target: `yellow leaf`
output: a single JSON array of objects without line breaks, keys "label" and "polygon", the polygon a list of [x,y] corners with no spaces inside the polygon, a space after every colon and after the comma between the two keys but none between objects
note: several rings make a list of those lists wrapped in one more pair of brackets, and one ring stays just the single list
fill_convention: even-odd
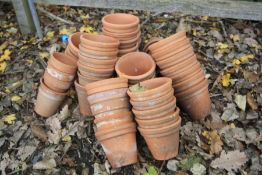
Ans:
[{"label": "yellow leaf", "polygon": [[80,32],[92,33],[93,32],[93,28],[89,26],[83,26],[80,28]]},{"label": "yellow leaf", "polygon": [[231,76],[228,72],[226,75],[225,73],[222,77],[222,84],[224,87],[228,87],[230,84],[230,80]]},{"label": "yellow leaf", "polygon": [[33,62],[33,60],[29,59],[26,60],[29,65],[31,65]]},{"label": "yellow leaf", "polygon": [[22,50],[29,48],[28,47],[28,45],[25,45],[20,48]]},{"label": "yellow leaf", "polygon": [[246,55],[242,55],[239,59],[242,63],[243,62],[249,61],[249,59],[253,59],[254,57],[254,55],[252,54],[244,54]]},{"label": "yellow leaf", "polygon": [[64,35],[62,34],[70,35],[74,33],[75,31],[76,33],[76,28],[74,27],[70,27],[69,29],[66,28],[62,28],[59,32],[59,34]]},{"label": "yellow leaf", "polygon": [[71,142],[71,137],[68,135],[67,135],[61,139],[66,142]]},{"label": "yellow leaf", "polygon": [[194,37],[195,35],[196,37],[197,33],[196,29],[192,29],[192,33]]},{"label": "yellow leaf", "polygon": [[0,45],[0,53],[2,54],[4,49],[8,46],[8,42],[6,41],[4,42]]},{"label": "yellow leaf", "polygon": [[5,116],[3,119],[3,121],[9,124],[13,124],[16,119],[16,114],[12,114]]},{"label": "yellow leaf", "polygon": [[237,128],[236,127],[234,123],[231,123],[230,126],[230,128],[235,129],[233,128]]},{"label": "yellow leaf", "polygon": [[241,62],[237,59],[234,59],[232,62],[232,64],[236,65],[240,65]]},{"label": "yellow leaf", "polygon": [[41,59],[47,58],[48,60],[49,56],[49,53],[47,52],[39,52],[39,55]]},{"label": "yellow leaf", "polygon": [[16,95],[14,96],[12,96],[11,99],[12,102],[17,102],[21,100],[21,97]]},{"label": "yellow leaf", "polygon": [[5,70],[7,66],[7,63],[6,62],[2,62],[1,64],[0,62],[0,72],[2,72],[2,74]]},{"label": "yellow leaf", "polygon": [[10,56],[12,52],[8,49],[7,48],[4,52],[4,53],[0,58],[0,63],[1,61],[10,60]]},{"label": "yellow leaf", "polygon": [[201,134],[208,140],[208,144],[210,145],[210,154],[217,154],[221,152],[222,150],[223,143],[220,138],[220,137],[217,132],[218,131],[214,130],[212,131],[205,131]]},{"label": "yellow leaf", "polygon": [[228,44],[220,42],[218,42],[217,45],[218,48],[221,49],[227,49],[229,47]]},{"label": "yellow leaf", "polygon": [[83,19],[88,19],[89,17],[89,15],[87,14],[85,15],[80,15],[80,18]]},{"label": "yellow leaf", "polygon": [[48,31],[45,37],[45,41],[46,39],[47,41],[52,39],[54,36],[55,32],[53,31]]},{"label": "yellow leaf", "polygon": [[208,16],[203,16],[201,19],[205,21],[209,20],[208,19]]},{"label": "yellow leaf", "polygon": [[235,35],[231,34],[230,37],[234,42],[236,42],[240,40],[240,36],[237,34]]}]

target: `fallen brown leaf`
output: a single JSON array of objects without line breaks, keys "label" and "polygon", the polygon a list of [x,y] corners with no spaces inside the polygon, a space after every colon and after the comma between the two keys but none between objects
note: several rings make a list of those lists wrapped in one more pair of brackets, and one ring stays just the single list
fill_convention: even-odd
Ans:
[{"label": "fallen brown leaf", "polygon": [[258,106],[256,102],[255,101],[255,100],[250,92],[248,93],[247,94],[247,102],[249,106],[250,106],[252,110],[257,110],[258,108]]},{"label": "fallen brown leaf", "polygon": [[33,125],[32,124],[31,128],[33,135],[39,139],[40,140],[44,142],[46,142],[48,137],[45,131],[41,126]]}]

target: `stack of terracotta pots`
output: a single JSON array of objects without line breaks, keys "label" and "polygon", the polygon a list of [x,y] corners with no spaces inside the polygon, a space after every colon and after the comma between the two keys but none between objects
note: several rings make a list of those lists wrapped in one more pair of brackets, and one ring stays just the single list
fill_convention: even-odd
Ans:
[{"label": "stack of terracotta pots", "polygon": [[178,32],[178,33],[154,43],[148,47],[149,52],[155,60],[160,69],[160,71],[163,76],[171,78],[173,82],[173,86],[175,90],[175,95],[181,108],[182,108],[194,119],[203,119],[210,113],[211,103],[208,90],[208,82],[201,68],[200,64],[197,60],[192,47],[189,40],[186,36],[186,32]]},{"label": "stack of terracotta pots", "polygon": [[65,55],[66,54],[70,56],[76,60],[78,60],[79,47],[80,41],[80,36],[84,33],[78,32],[73,34],[72,34],[69,39],[68,41],[68,45],[65,51]]},{"label": "stack of terracotta pots", "polygon": [[131,52],[119,58],[119,59],[116,64],[115,69],[119,77],[123,77],[128,79],[130,85],[133,85],[145,80],[155,77],[155,71],[156,65],[152,57],[149,55],[143,52]]},{"label": "stack of terracotta pots", "polygon": [[40,85],[35,106],[35,112],[44,117],[48,117],[56,113],[56,112],[58,108],[61,104],[63,100],[66,95],[68,90],[71,86],[77,69],[76,60],[73,58],[63,53],[60,53],[56,52],[51,55],[51,57],[48,62],[48,65],[46,69],[43,77],[41,80],[41,85]]},{"label": "stack of terracotta pots", "polygon": [[101,144],[106,155],[109,161],[113,168],[117,168],[123,166],[135,163],[137,162],[137,156],[136,133],[136,125],[133,121],[133,117],[131,112],[129,108],[129,99],[127,95],[128,85],[128,80],[124,78],[112,78],[87,84],[85,87],[88,95],[88,100],[91,107],[92,114],[96,117],[94,121],[96,127],[95,130],[95,134],[97,139]]},{"label": "stack of terracotta pots", "polygon": [[113,37],[119,39],[120,43],[118,56],[120,57],[121,56],[128,53],[137,51],[139,47],[141,40],[141,35],[139,23],[139,18],[133,15],[129,14],[119,13],[114,13],[116,14],[111,14],[107,15],[102,18],[102,22],[103,28],[102,27],[103,32],[105,35]]},{"label": "stack of terracotta pots", "polygon": [[166,160],[174,157],[178,154],[179,140],[179,130],[181,123],[181,118],[179,115],[179,108],[176,107],[176,99],[174,95],[173,96],[174,91],[172,87],[172,80],[169,78],[162,77],[148,80],[141,82],[140,85],[144,90],[134,91],[132,87],[129,88],[128,93],[130,97],[130,102],[134,108],[132,110],[135,115],[135,119],[138,124],[138,129],[145,140],[154,158],[158,160]]}]

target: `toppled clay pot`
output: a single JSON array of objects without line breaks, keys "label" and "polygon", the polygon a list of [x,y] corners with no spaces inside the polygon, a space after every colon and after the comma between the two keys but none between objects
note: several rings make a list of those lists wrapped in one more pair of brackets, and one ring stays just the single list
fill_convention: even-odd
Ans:
[{"label": "toppled clay pot", "polygon": [[145,45],[143,49],[144,52],[149,53],[149,48],[148,47],[153,44],[157,42],[162,40],[164,38],[160,37],[152,37]]},{"label": "toppled clay pot", "polygon": [[116,89],[121,88],[127,88],[128,86],[128,80],[125,78],[109,78],[111,79],[107,79],[91,83],[86,85],[85,88],[87,92],[88,96],[89,96],[96,93],[101,92],[108,90]]},{"label": "toppled clay pot", "polygon": [[165,94],[171,90],[172,88],[172,81],[170,78],[162,77],[158,77],[160,78],[155,78],[143,81],[144,82],[140,82],[140,86],[141,86],[145,89],[144,91],[134,92],[130,91],[130,88],[127,93],[130,97],[132,101],[143,101],[152,99],[157,98]]},{"label": "toppled clay pot", "polygon": [[117,168],[128,165],[136,163],[138,161],[137,156],[136,133],[136,125],[133,123],[129,124],[127,123],[126,125],[122,125],[116,129],[110,131],[106,131],[107,134],[100,132],[96,132],[96,136],[100,143],[110,163],[113,168]]},{"label": "toppled clay pot", "polygon": [[65,92],[71,87],[72,83],[72,81],[62,81],[56,78],[51,75],[46,71],[45,72],[43,78],[47,87],[56,92],[61,92],[61,93]]},{"label": "toppled clay pot", "polygon": [[119,77],[124,77],[130,80],[143,80],[146,78],[151,76],[152,78],[152,74],[154,74],[156,66],[155,63],[150,55],[147,54],[142,52],[133,52],[120,57],[116,64],[115,69]]},{"label": "toppled clay pot", "polygon": [[35,112],[41,116],[45,117],[49,117],[55,114],[57,110],[63,101],[67,93],[59,93],[52,90],[47,87],[44,82],[42,78],[40,81],[41,83],[39,88],[36,102],[34,110],[35,110]]},{"label": "toppled clay pot", "polygon": [[145,129],[138,127],[139,130],[141,134],[144,138],[147,144],[150,151],[155,159],[160,160],[167,160],[173,158],[178,154],[179,142],[179,131],[181,124],[181,117],[179,117],[178,121],[174,122],[172,125],[168,125],[164,127],[161,128]]},{"label": "toppled clay pot", "polygon": [[136,28],[137,28],[139,24],[139,18],[135,16],[130,14],[120,13],[113,13],[115,14],[110,14],[103,17],[102,19],[103,29],[104,27],[108,29],[110,30],[108,31],[115,30],[113,31],[123,30],[127,32],[132,32],[133,30],[131,29]]},{"label": "toppled clay pot", "polygon": [[52,54],[50,60],[49,58],[48,64],[52,65],[54,68],[62,72],[69,74],[75,74],[77,69],[77,61],[73,58],[63,53],[56,52]]},{"label": "toppled clay pot", "polygon": [[92,114],[89,103],[87,99],[87,96],[86,91],[83,85],[82,87],[76,80],[74,83],[75,84],[75,88],[77,93],[78,101],[80,113],[84,116],[92,116]]}]

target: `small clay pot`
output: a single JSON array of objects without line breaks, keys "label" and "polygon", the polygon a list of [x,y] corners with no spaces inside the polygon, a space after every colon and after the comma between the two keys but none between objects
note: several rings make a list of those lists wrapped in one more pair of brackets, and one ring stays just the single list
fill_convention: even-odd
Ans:
[{"label": "small clay pot", "polygon": [[118,39],[104,35],[98,34],[100,35],[92,34],[85,34],[80,37],[81,43],[83,45],[95,47],[100,48],[114,48],[112,49],[118,48],[118,47],[120,43]]},{"label": "small clay pot", "polygon": [[157,106],[161,106],[167,102],[173,101],[174,95],[174,89],[171,89],[170,91],[163,95],[157,98],[152,99],[143,101],[132,101],[132,100],[131,98],[130,102],[135,110],[145,110],[155,108]]},{"label": "small clay pot", "polygon": [[110,14],[103,17],[102,20],[103,27],[114,30],[120,31],[122,30],[128,32],[133,30],[130,29],[137,28],[139,24],[139,18],[135,16],[130,14],[120,13],[116,13],[114,14]]},{"label": "small clay pot", "polygon": [[184,32],[179,32],[166,38],[161,40],[161,41],[155,43],[149,46],[149,48],[148,48],[151,52],[159,48],[161,48],[165,47],[165,45],[175,40],[179,40],[178,39],[186,36],[186,33]]},{"label": "small clay pot", "polygon": [[137,118],[135,119],[138,124],[140,128],[148,129],[159,128],[167,126],[172,124],[178,120],[179,119],[179,115],[180,109],[177,107],[175,112],[172,113],[167,115],[160,118],[146,120],[142,120]]},{"label": "small clay pot", "polygon": [[162,37],[154,37],[150,39],[145,45],[143,49],[144,52],[149,53],[149,48],[148,47],[153,44],[163,39]]},{"label": "small clay pot", "polygon": [[100,143],[109,161],[109,162],[113,168],[117,168],[131,164],[133,164],[137,162],[138,161],[137,156],[136,133],[135,135],[136,129],[136,125],[133,123],[128,123],[126,124],[121,126],[114,130],[109,131],[106,132],[107,134],[100,132],[96,132],[96,136]]},{"label": "small clay pot", "polygon": [[78,74],[78,81],[81,86],[85,86],[86,84],[101,80],[103,79],[101,78],[91,77],[87,77],[83,76],[80,72],[76,73]]},{"label": "small clay pot", "polygon": [[163,77],[159,77],[161,78],[155,78],[143,81],[144,82],[140,82],[140,85],[144,87],[145,89],[145,91],[139,92],[131,92],[129,89],[128,92],[127,92],[130,97],[132,101],[143,101],[157,98],[165,94],[171,90],[172,88],[172,80],[169,78]]},{"label": "small clay pot", "polygon": [[88,96],[89,96],[95,93],[102,92],[108,90],[116,89],[121,88],[127,88],[128,86],[128,80],[125,78],[109,78],[111,79],[107,79],[99,81],[92,83],[89,84],[85,86],[85,88],[87,92]]},{"label": "small clay pot", "polygon": [[45,72],[43,78],[47,87],[56,92],[60,92],[61,93],[65,92],[69,89],[72,84],[72,82],[70,81],[62,81],[56,78],[51,75],[46,71]]},{"label": "small clay pot", "polygon": [[[84,34],[82,32],[78,32],[73,34],[69,37],[68,43],[68,47],[67,47],[74,56],[76,57],[78,56],[79,48],[80,40],[80,36]],[[67,51],[67,55],[69,52],[70,51]]]},{"label": "small clay pot", "polygon": [[82,46],[82,44],[80,44],[79,47],[81,54],[84,54],[82,53],[95,56],[100,56],[104,57],[102,56],[112,57],[116,57],[118,52],[118,50],[117,49],[112,51],[108,51],[92,50]]},{"label": "small clay pot", "polygon": [[175,109],[176,107],[176,98],[173,98],[173,101],[172,101],[161,106],[158,106],[155,108],[147,110],[136,110],[133,108],[132,110],[136,117],[143,118],[143,116],[148,116],[156,114],[159,114],[164,111],[170,109]]},{"label": "small clay pot", "polygon": [[76,73],[77,67],[77,61],[73,58],[69,56],[64,53],[63,53],[56,52],[52,54],[50,60],[49,58],[48,64],[53,66],[56,69],[60,71],[68,74],[72,74],[72,75]]},{"label": "small clay pot", "polygon": [[84,116],[92,116],[92,114],[89,103],[87,99],[87,96],[84,86],[81,86],[76,80],[74,83],[77,94],[79,106],[80,113]]},{"label": "small clay pot", "polygon": [[98,102],[100,103],[92,104],[91,106],[91,110],[93,115],[95,115],[109,111],[114,110],[120,109],[123,108],[128,108],[130,107],[128,98],[115,98],[117,99],[112,99],[104,101]]},{"label": "small clay pot", "polygon": [[102,30],[105,35],[120,39],[123,38],[133,38],[137,36],[140,30],[140,27],[137,27],[135,31],[124,33],[117,33],[106,30],[106,28],[102,28]]},{"label": "small clay pot", "polygon": [[210,114],[211,106],[211,102],[208,89],[209,88],[205,87],[200,90],[183,98],[178,98],[178,103],[181,108],[192,118],[195,120],[199,120],[203,119],[208,115]]},{"label": "small clay pot", "polygon": [[114,67],[115,64],[117,60],[117,58],[113,59],[106,60],[96,59],[88,57],[82,56],[82,54],[79,54],[79,61],[92,64],[98,66],[104,66],[106,65],[110,67]]},{"label": "small clay pot", "polygon": [[49,74],[53,77],[59,80],[64,81],[72,81],[74,79],[75,75],[76,74],[69,74],[62,72],[58,70],[54,67],[52,65],[48,65],[46,69],[46,73],[47,71],[48,73]]},{"label": "small clay pot", "polygon": [[152,75],[155,71],[156,66],[155,63],[150,55],[147,54],[142,52],[133,52],[120,57],[116,64],[115,69],[119,77],[123,77],[128,79],[131,80],[143,80],[148,77]]},{"label": "small clay pot", "polygon": [[189,57],[193,56],[194,53],[193,48],[192,46],[188,46],[186,49],[178,53],[174,52],[170,52],[170,53],[157,58],[158,59],[157,63],[160,68],[161,66],[161,69],[165,69],[166,67],[170,67],[169,64],[172,65],[177,64],[183,61]]},{"label": "small clay pot", "polygon": [[39,79],[41,83],[39,88],[35,106],[34,111],[41,116],[45,117],[49,117],[55,114],[57,110],[63,101],[67,93],[59,93],[52,90],[45,85],[43,79]]},{"label": "small clay pot", "polygon": [[179,117],[178,121],[174,122],[172,125],[168,125],[165,127],[160,128],[148,129],[138,128],[141,134],[144,138],[147,144],[149,149],[153,156],[156,160],[167,160],[173,158],[178,154],[179,142],[179,131],[181,124],[181,117]]},{"label": "small clay pot", "polygon": [[117,89],[114,89],[101,92],[88,96],[88,100],[91,105],[97,103],[101,102],[102,101],[118,98],[122,98],[127,97],[127,92],[128,88],[121,88]]}]

